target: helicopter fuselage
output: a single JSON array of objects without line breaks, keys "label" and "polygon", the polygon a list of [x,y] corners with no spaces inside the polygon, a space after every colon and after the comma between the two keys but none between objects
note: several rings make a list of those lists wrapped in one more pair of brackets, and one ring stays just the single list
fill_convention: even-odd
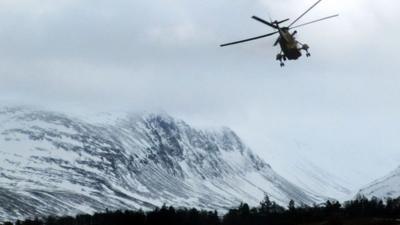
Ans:
[{"label": "helicopter fuselage", "polygon": [[284,28],[280,28],[282,29],[279,29],[279,34],[280,36],[278,41],[282,51],[287,59],[291,60],[295,60],[302,56],[301,52],[299,48],[298,43],[295,38],[293,34],[290,33],[288,29]]}]

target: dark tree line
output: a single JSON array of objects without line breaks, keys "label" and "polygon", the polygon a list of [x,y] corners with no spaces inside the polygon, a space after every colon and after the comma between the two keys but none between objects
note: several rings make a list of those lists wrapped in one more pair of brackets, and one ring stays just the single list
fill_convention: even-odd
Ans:
[{"label": "dark tree line", "polygon": [[[282,225],[315,224],[320,224],[337,225],[345,224],[344,221],[359,219],[363,219],[371,221],[378,219],[385,219],[384,221],[394,221],[400,218],[400,198],[394,199],[389,198],[386,201],[376,198],[369,199],[363,196],[359,196],[355,199],[344,203],[343,205],[336,201],[328,201],[323,204],[310,206],[302,205],[297,207],[294,201],[290,201],[288,206],[284,208],[269,200],[268,196],[261,202],[259,207],[250,208],[247,204],[242,204],[237,208],[229,210],[228,213],[223,216],[222,225]],[[385,222],[382,224],[392,224]],[[358,223],[351,223],[354,225]]]},{"label": "dark tree line", "polygon": [[237,208],[230,209],[225,215],[221,216],[215,211],[209,211],[193,209],[169,207],[165,206],[146,212],[141,210],[137,211],[108,211],[101,213],[78,215],[74,217],[68,216],[59,217],[51,216],[44,218],[27,219],[23,221],[9,222],[4,223],[4,225],[292,225],[320,223],[330,225],[339,225],[344,224],[343,221],[360,218],[368,219],[379,218],[388,220],[393,219],[400,218],[400,198],[383,200],[375,198],[370,199],[360,196],[353,200],[344,203],[343,205],[335,201],[328,201],[323,204],[311,206],[303,205],[299,206],[292,200],[287,207],[282,207],[272,201],[271,202],[267,195],[258,207],[251,207],[245,203],[240,204]]},{"label": "dark tree line", "polygon": [[87,214],[79,215],[74,217],[70,216],[57,217],[51,216],[41,219],[36,218],[34,219],[29,219],[22,221],[16,221],[15,223],[7,222],[3,225],[220,225],[220,219],[216,211],[210,211],[198,210],[194,208],[190,209],[182,208],[177,209],[172,206],[168,207],[164,205],[163,207],[154,209],[153,211],[145,212],[141,210],[137,211],[133,211],[127,210],[123,211],[119,210],[115,211],[108,211],[101,213],[96,213],[92,215]]}]

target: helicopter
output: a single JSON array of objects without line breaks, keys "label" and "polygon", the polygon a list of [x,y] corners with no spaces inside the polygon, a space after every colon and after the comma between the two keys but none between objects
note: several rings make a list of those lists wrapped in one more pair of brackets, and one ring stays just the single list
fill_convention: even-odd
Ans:
[{"label": "helicopter", "polygon": [[339,16],[339,14],[329,16],[298,25],[295,24],[323,0],[319,0],[315,3],[303,13],[287,26],[280,26],[281,24],[286,22],[291,19],[287,19],[279,21],[275,20],[269,22],[261,18],[256,16],[252,16],[252,20],[253,19],[266,25],[276,30],[275,32],[274,32],[259,36],[238,41],[228,43],[220,45],[220,47],[223,47],[237,44],[251,41],[279,34],[279,36],[275,42],[274,46],[280,45],[281,50],[279,54],[278,53],[275,60],[280,61],[280,65],[281,67],[285,66],[284,61],[289,60],[296,60],[302,56],[301,50],[305,51],[307,57],[310,57],[309,49],[310,47],[306,44],[301,43],[295,39],[295,35],[298,33],[295,29],[292,33],[291,30],[311,24],[330,19]]}]

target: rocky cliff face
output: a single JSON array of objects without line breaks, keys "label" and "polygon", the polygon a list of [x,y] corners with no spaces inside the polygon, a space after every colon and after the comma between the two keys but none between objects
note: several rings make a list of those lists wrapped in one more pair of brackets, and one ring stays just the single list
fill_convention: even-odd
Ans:
[{"label": "rocky cliff face", "polygon": [[109,115],[96,118],[73,117],[63,114],[21,107],[0,108],[0,219],[14,219],[42,215],[88,213],[110,209],[149,209],[166,203],[176,206],[196,207],[210,209],[224,209],[245,202],[255,205],[262,199],[265,193],[280,204],[286,204],[291,198],[300,203],[310,204],[318,200],[274,172],[268,164],[252,153],[234,132],[227,128],[210,131],[195,129],[184,122],[163,114],[119,115]]}]

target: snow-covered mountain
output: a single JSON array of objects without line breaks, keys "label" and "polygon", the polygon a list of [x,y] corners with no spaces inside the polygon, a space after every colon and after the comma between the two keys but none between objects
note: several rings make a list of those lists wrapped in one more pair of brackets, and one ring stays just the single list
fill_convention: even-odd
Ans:
[{"label": "snow-covered mountain", "polygon": [[266,193],[279,204],[286,204],[291,198],[300,203],[310,204],[321,199],[291,183],[273,171],[269,165],[254,154],[250,150],[233,131],[227,128],[212,131],[196,129],[181,121],[164,114],[105,115],[96,117],[79,117],[24,107],[0,108],[0,220],[54,214],[71,214],[123,208],[138,209],[149,209],[164,203],[178,206],[197,207],[211,209],[224,209],[245,202],[256,206]]},{"label": "snow-covered mountain", "polygon": [[359,191],[359,194],[370,198],[371,197],[377,197],[382,199],[389,198],[395,198],[400,197],[400,167],[399,167],[388,175],[371,183]]},{"label": "snow-covered mountain", "polygon": [[[314,155],[319,151],[314,151],[311,146],[297,140],[290,139],[290,138],[282,140],[279,140],[279,144],[271,140],[265,143],[268,154],[268,161],[277,173],[284,177],[291,182],[316,195],[326,196],[333,199],[341,201],[346,201],[354,196],[365,181],[360,185],[354,184],[352,178],[353,174],[346,177],[336,174],[336,170],[331,168],[324,163],[320,156]],[[330,157],[325,155],[325,159]]]},{"label": "snow-covered mountain", "polygon": [[341,201],[345,201],[349,199],[354,195],[356,191],[352,191],[349,187],[350,185],[340,178],[322,168],[315,163],[310,160],[303,158],[300,156],[296,159],[289,159],[285,162],[279,161],[284,165],[279,165],[279,162],[275,161],[273,167],[279,174],[283,176],[288,180],[300,187],[315,195],[326,196],[326,197]]}]

